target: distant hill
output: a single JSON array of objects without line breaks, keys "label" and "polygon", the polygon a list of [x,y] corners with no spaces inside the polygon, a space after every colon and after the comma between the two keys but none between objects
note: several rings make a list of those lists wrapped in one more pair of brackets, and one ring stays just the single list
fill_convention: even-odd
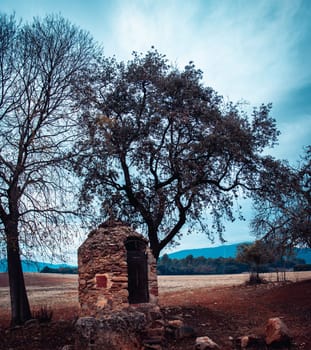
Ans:
[{"label": "distant hill", "polygon": [[172,259],[182,259],[190,255],[191,255],[196,258],[202,256],[206,258],[217,258],[221,257],[226,258],[232,257],[233,259],[236,255],[237,251],[237,247],[243,243],[237,243],[239,244],[224,245],[213,247],[195,249],[183,250],[176,252],[168,254],[168,256]]},{"label": "distant hill", "polygon": [[[23,260],[22,262],[22,266],[23,272],[39,272],[46,267],[53,269],[66,268],[73,268],[76,267],[71,265],[65,264],[55,264],[43,262],[39,262],[28,260]],[[7,272],[7,260],[5,259],[0,259],[0,272]]]},{"label": "distant hill", "polygon": [[[206,258],[211,258],[213,259],[221,257],[226,258],[232,257],[233,259],[237,253],[237,247],[242,244],[248,242],[242,242],[237,244],[225,245],[220,245],[222,246],[204,248],[196,249],[183,250],[176,252],[168,254],[169,258],[174,259],[182,259],[190,255],[192,255],[194,258],[202,256]],[[296,257],[300,259],[304,259],[307,264],[311,263],[311,248],[296,248]]]},{"label": "distant hill", "polygon": [[[235,244],[227,245],[223,245],[215,247],[204,248],[183,250],[176,252],[168,254],[171,259],[182,259],[190,255],[191,255],[195,258],[202,256],[206,258],[211,258],[213,259],[221,257],[226,258],[235,258],[237,251],[237,247],[245,242]],[[76,268],[76,266],[65,264],[55,264],[43,262],[39,262],[27,260],[22,260],[22,266],[23,272],[39,272],[46,267],[51,269],[70,268]],[[300,259],[304,259],[306,264],[311,264],[311,248],[298,248],[296,257]],[[7,259],[0,259],[0,272],[7,272]]]}]

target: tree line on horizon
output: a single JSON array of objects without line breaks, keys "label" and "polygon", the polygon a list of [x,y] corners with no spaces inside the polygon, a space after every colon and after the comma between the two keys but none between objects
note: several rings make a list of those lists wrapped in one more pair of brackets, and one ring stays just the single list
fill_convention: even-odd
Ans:
[{"label": "tree line on horizon", "polygon": [[243,217],[239,202],[240,198],[252,198],[257,209],[252,228],[257,236],[277,243],[283,248],[296,245],[311,246],[310,219],[310,180],[311,146],[307,145],[296,168],[268,154],[268,150],[277,144],[279,133],[275,120],[271,115],[272,104],[262,104],[249,113],[243,109],[244,104],[227,101],[203,81],[203,72],[191,61],[183,68],[179,68],[153,47],[146,54],[134,52],[128,62],[119,61],[114,57],[105,57],[103,49],[90,35],[59,15],[50,15],[25,23],[14,16],[0,13],[0,219],[1,251],[7,256],[13,326],[23,323],[32,317],[21,264],[21,256],[31,257],[35,251],[48,255],[61,256],[68,248],[79,230],[95,226],[104,220],[113,219],[129,223],[147,237],[154,256],[158,260],[161,251],[187,233],[186,227],[204,232],[212,240],[216,235],[223,242],[225,221]]},{"label": "tree line on horizon", "polygon": [[279,272],[284,272],[283,278],[285,281],[285,274],[287,270],[302,271],[306,271],[311,270],[311,264],[306,264],[304,259],[297,258],[295,249],[291,247],[283,248],[276,242],[268,242],[264,240],[257,240],[251,243],[243,243],[237,246],[237,253],[235,257],[225,258],[221,257],[217,258],[194,257],[191,254],[182,259],[171,259],[166,253],[159,259],[157,267],[159,274],[168,275],[219,274],[237,274],[245,272],[249,272],[249,283],[261,283],[265,281],[260,278],[260,273],[269,272],[276,272],[279,281]]},{"label": "tree line on horizon", "polygon": [[[227,274],[238,274],[247,272],[248,273],[252,271],[251,263],[242,262],[235,258],[225,258],[221,257],[217,258],[194,257],[190,255],[182,259],[170,258],[166,253],[158,260],[157,269],[159,275],[204,275]],[[272,272],[287,270],[294,270],[298,265],[300,269],[302,265],[305,265],[305,260],[303,259],[292,257],[287,260],[281,259],[280,260],[268,263],[260,264],[258,271],[259,273]]]},{"label": "tree line on horizon", "polygon": [[[247,273],[251,272],[251,263],[242,262],[235,258],[226,258],[220,257],[216,258],[194,257],[190,255],[182,259],[172,258],[165,254],[158,259],[157,268],[158,275],[207,275],[230,274],[238,274],[247,272]],[[298,258],[292,257],[286,260],[280,258],[278,261],[262,264],[259,267],[258,273],[272,272],[288,270],[311,270],[311,264],[305,264],[305,260]],[[40,271],[40,273],[72,274],[78,274],[78,267],[58,267],[56,268],[45,266]]]},{"label": "tree line on horizon", "polygon": [[60,267],[56,268],[45,266],[40,270],[40,273],[48,273],[65,274],[78,274],[78,268],[76,267]]}]

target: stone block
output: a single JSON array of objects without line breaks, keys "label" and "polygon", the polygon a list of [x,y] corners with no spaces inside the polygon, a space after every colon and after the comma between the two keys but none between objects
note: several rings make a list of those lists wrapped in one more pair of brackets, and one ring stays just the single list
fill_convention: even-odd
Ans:
[{"label": "stone block", "polygon": [[126,282],[127,284],[128,280],[128,279],[127,275],[122,275],[118,276],[112,276],[111,280],[113,281],[111,282]]},{"label": "stone block", "polygon": [[216,349],[220,349],[219,345],[212,340],[212,339],[207,336],[202,336],[204,337],[200,337],[196,338],[195,346],[195,350],[203,350]]},{"label": "stone block", "polygon": [[169,320],[168,322],[168,326],[172,328],[179,328],[183,326],[183,321],[178,319],[174,319],[176,320]]}]

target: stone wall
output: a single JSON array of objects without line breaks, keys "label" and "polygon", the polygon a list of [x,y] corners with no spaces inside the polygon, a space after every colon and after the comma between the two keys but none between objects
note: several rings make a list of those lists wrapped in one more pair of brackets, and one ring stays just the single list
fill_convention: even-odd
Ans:
[{"label": "stone wall", "polygon": [[99,319],[92,317],[82,317],[78,319],[75,325],[76,332],[75,343],[75,350],[99,350],[103,349],[116,350],[142,350],[142,342],[141,335],[145,328],[146,322],[145,315],[136,311],[132,312],[124,312],[114,312],[108,317]]},{"label": "stone wall", "polygon": [[136,306],[129,304],[127,250],[125,244],[128,239],[136,239],[146,244],[148,279],[149,301],[150,307],[157,305],[158,293],[156,262],[146,240],[129,226],[119,222],[108,222],[101,225],[96,229],[90,232],[85,242],[79,247],[78,254],[79,284],[79,300],[81,308],[81,316],[92,316],[99,317],[113,311],[120,311],[126,308]]}]

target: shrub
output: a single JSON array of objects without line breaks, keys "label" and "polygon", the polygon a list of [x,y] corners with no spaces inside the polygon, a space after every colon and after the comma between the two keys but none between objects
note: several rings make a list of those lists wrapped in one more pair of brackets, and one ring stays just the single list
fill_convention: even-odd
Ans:
[{"label": "shrub", "polygon": [[40,309],[35,310],[32,312],[32,316],[33,318],[38,320],[41,323],[47,323],[51,321],[53,316],[53,312],[51,308],[45,305],[44,305],[39,308]]}]

